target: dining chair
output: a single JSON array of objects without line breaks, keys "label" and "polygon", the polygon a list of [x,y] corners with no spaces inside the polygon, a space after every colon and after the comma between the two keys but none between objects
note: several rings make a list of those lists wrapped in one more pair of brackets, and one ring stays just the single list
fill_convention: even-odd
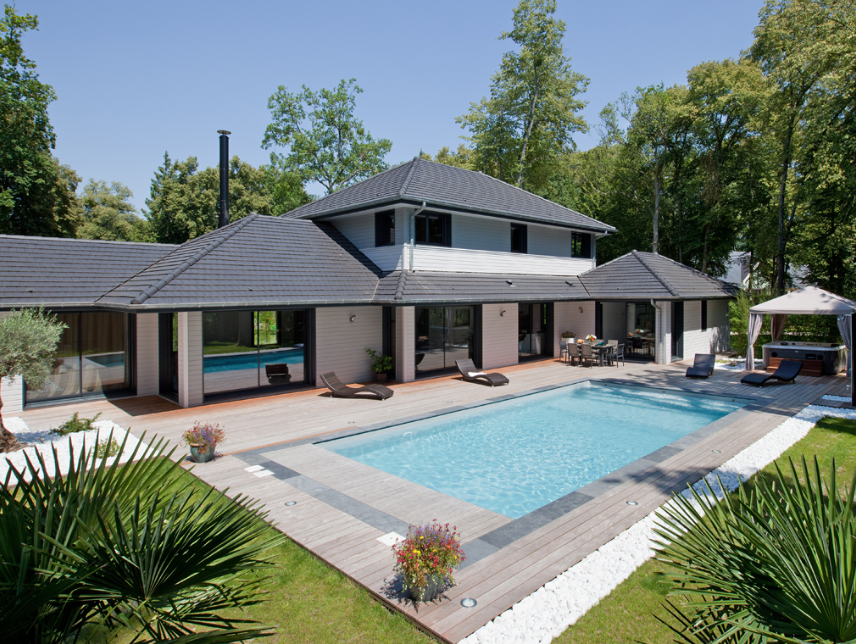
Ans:
[{"label": "dining chair", "polygon": [[593,364],[593,352],[591,344],[585,343],[579,346],[579,357],[581,365],[585,361],[587,361],[590,368]]}]

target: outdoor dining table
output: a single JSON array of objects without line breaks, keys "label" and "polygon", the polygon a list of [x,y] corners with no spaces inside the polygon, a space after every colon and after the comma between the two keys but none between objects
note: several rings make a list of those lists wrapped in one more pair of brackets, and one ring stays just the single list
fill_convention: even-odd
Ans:
[{"label": "outdoor dining table", "polygon": [[617,343],[611,343],[600,346],[596,344],[586,343],[579,343],[582,344],[591,344],[592,349],[597,355],[598,362],[598,366],[603,366],[604,362],[604,358],[610,350],[614,349],[617,345]]}]

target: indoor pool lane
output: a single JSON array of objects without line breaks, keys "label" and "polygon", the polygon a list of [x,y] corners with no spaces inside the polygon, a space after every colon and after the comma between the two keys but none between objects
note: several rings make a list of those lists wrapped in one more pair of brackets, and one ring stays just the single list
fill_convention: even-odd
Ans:
[{"label": "indoor pool lane", "polygon": [[589,381],[561,388],[355,436],[319,443],[322,447],[375,468],[501,514],[516,519],[594,481],[709,424],[751,402],[747,399],[685,394],[644,387],[604,385]]}]

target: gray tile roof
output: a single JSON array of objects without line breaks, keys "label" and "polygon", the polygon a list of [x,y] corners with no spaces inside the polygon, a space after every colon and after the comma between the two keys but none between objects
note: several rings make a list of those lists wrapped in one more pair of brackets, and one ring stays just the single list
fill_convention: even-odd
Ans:
[{"label": "gray tile roof", "polygon": [[0,308],[5,309],[42,305],[48,308],[73,308],[93,306],[98,298],[177,248],[172,245],[22,236],[0,235]]},{"label": "gray tile roof", "polygon": [[658,254],[636,251],[627,254],[580,275],[580,279],[592,299],[633,300],[657,299],[662,300],[682,300],[727,298],[735,296],[735,288],[731,285]]},{"label": "gray tile roof", "polygon": [[614,227],[504,182],[484,174],[418,158],[300,207],[281,216],[285,218],[318,218],[400,202],[426,204],[431,206],[603,232],[616,231]]},{"label": "gray tile roof", "polygon": [[371,303],[381,272],[329,223],[285,219],[252,214],[227,226],[185,243],[100,298],[99,303],[138,310],[214,308],[221,307],[256,307],[309,306],[339,303]]},{"label": "gray tile roof", "polygon": [[560,277],[533,275],[513,275],[435,272],[409,272],[395,271],[386,275],[380,280],[375,299],[375,303],[394,304],[408,304],[450,302],[496,302],[584,300],[589,298],[577,277]]}]

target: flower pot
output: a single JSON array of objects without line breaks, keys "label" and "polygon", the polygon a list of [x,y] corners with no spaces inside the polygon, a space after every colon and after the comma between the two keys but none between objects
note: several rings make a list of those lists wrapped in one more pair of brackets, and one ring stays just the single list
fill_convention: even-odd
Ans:
[{"label": "flower pot", "polygon": [[215,450],[215,446],[194,445],[190,445],[190,453],[195,463],[205,463],[214,459]]},{"label": "flower pot", "polygon": [[388,374],[386,373],[376,373],[376,382],[381,383],[385,383],[387,380]]},{"label": "flower pot", "polygon": [[425,574],[426,585],[421,588],[408,588],[408,592],[411,599],[415,601],[428,602],[434,600],[444,588],[444,582],[442,577],[438,575]]}]

